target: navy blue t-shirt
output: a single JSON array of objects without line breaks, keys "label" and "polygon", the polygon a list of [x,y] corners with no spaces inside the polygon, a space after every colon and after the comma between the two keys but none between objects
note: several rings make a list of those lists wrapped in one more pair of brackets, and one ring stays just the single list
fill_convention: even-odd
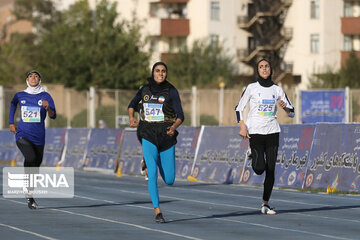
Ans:
[{"label": "navy blue t-shirt", "polygon": [[46,92],[42,92],[38,94],[30,94],[26,92],[22,91],[15,94],[14,98],[12,99],[10,107],[9,120],[9,124],[14,124],[14,117],[18,103],[20,107],[20,121],[17,128],[16,140],[23,138],[27,139],[36,145],[45,145],[45,126],[44,121],[48,112],[45,109],[42,105],[42,100],[47,100],[49,104],[49,108],[55,113],[51,118],[55,120],[56,116],[55,104],[51,96]]}]

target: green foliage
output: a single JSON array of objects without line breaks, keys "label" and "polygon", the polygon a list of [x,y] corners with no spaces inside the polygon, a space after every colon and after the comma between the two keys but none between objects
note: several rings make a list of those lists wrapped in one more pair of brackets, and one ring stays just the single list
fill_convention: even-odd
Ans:
[{"label": "green foliage", "polygon": [[88,114],[86,109],[84,109],[74,116],[71,121],[71,127],[74,128],[80,128],[87,127],[87,114]]},{"label": "green foliage", "polygon": [[[219,123],[214,116],[205,114],[201,114],[200,117],[200,125],[204,125],[213,126],[219,125]],[[185,119],[183,123],[181,124],[184,126],[191,126],[191,116],[188,112],[184,112],[184,117]]]},{"label": "green foliage", "polygon": [[[136,89],[145,82],[148,75],[149,58],[150,54],[142,52],[141,49],[145,44],[140,35],[140,26],[136,17],[131,21],[119,20],[116,10],[116,3],[111,3],[107,0],[98,1],[95,11],[91,10],[87,0],[80,0],[63,12],[55,11],[51,0],[17,0],[16,16],[32,21],[38,31],[34,34],[28,34],[26,38],[20,38],[14,43],[7,44],[4,50],[0,48],[0,71],[7,73],[0,80],[5,83],[12,72],[20,73],[23,79],[26,72],[31,69],[36,69],[41,72],[45,83],[60,83],[68,87],[79,90],[88,89],[91,85],[99,88]],[[28,9],[33,9],[34,13]]]},{"label": "green foliage", "polygon": [[39,69],[47,72],[49,79],[58,82],[64,83],[66,87],[72,87],[78,90],[86,89],[92,86],[104,88],[111,88],[134,89],[141,85],[148,75],[148,55],[139,50],[144,43],[140,40],[139,27],[135,22],[117,21],[116,3],[111,4],[107,1],[103,0],[96,6],[96,13],[92,12],[87,1],[79,1],[63,14],[63,19],[60,24],[53,27],[49,33],[44,35],[39,45]]},{"label": "green foliage", "polygon": [[0,45],[0,84],[5,86],[9,86],[13,84],[20,83],[25,84],[25,80],[26,74],[32,68],[29,62],[31,62],[31,52],[33,51],[30,46],[34,40],[34,36],[30,34],[25,35],[23,34],[16,34],[12,36],[12,41],[6,44]]},{"label": "green foliage", "polygon": [[50,119],[49,123],[49,127],[52,128],[63,128],[67,127],[67,117],[61,114],[56,114],[56,119]]},{"label": "green foliage", "polygon": [[340,77],[343,83],[343,87],[348,86],[351,88],[360,88],[360,70],[359,72],[360,66],[360,59],[359,59],[354,51],[350,52],[349,57],[346,59],[345,64],[339,71]]},{"label": "green foliage", "polygon": [[36,28],[38,32],[44,32],[48,31],[51,27],[60,22],[61,17],[61,13],[55,8],[53,0],[15,0],[15,7],[13,12],[18,19],[24,19],[30,21]]},{"label": "green foliage", "polygon": [[214,116],[210,115],[202,114],[200,117],[200,125],[215,125],[213,126],[219,125],[219,123],[215,118]]},{"label": "green foliage", "polygon": [[180,125],[187,126],[191,126],[191,116],[188,112],[184,112],[184,122]]},{"label": "green foliage", "polygon": [[220,77],[227,84],[229,84],[229,80],[235,73],[235,67],[233,64],[233,59],[227,56],[225,51],[220,44],[215,46],[204,40],[200,41],[195,41],[190,49],[185,46],[173,57],[169,59],[168,63],[169,71],[169,75],[168,75],[170,82],[179,88],[190,88],[195,85],[199,87],[210,86],[218,87],[219,79]]},{"label": "green foliage", "polygon": [[[114,106],[108,105],[110,106],[101,106],[96,109],[95,113],[96,125],[98,125],[98,121],[101,120],[105,121],[107,127],[110,128],[115,128],[115,106]],[[87,127],[87,119],[88,113],[86,109],[80,112],[76,115],[74,116],[71,122],[71,127]],[[119,114],[122,115],[127,115],[127,108],[126,111],[121,108],[119,110]]]},{"label": "green foliage", "polygon": [[345,64],[340,70],[336,72],[332,71],[330,67],[323,73],[317,74],[310,79],[310,83],[309,88],[344,88],[347,86],[351,88],[360,88],[360,70],[359,72],[360,66],[360,59],[356,55],[356,54],[353,50],[349,55],[345,62]]}]

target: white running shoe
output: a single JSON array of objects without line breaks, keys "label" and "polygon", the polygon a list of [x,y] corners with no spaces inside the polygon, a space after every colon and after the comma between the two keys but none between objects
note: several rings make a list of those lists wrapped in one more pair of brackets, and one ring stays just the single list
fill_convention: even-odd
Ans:
[{"label": "white running shoe", "polygon": [[274,208],[271,208],[269,205],[265,204],[263,205],[262,205],[261,209],[261,213],[264,214],[271,215],[275,215],[276,213],[274,210]]}]

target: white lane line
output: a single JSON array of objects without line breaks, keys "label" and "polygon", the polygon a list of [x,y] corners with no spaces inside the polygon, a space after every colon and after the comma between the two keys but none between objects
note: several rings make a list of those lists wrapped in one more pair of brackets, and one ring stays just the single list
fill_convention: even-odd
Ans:
[{"label": "white lane line", "polygon": [[[64,210],[50,208],[46,210],[50,210],[69,214],[93,219],[112,223],[117,224],[125,225],[137,228],[144,230],[161,233],[178,237],[187,239],[196,240],[203,240],[203,239],[185,235],[167,231],[162,230],[158,229],[154,229],[135,224],[120,221],[104,218],[93,216],[91,215],[78,213]],[[21,204],[25,204],[24,203],[13,200],[3,199],[1,200],[9,201]],[[37,236],[47,237],[40,234],[33,233],[33,235],[39,235]],[[90,200],[99,201],[99,200],[92,198],[85,198]],[[57,240],[56,239],[48,237],[44,239],[55,240]],[[23,230],[27,232],[29,231]],[[106,201],[109,202],[111,201]],[[45,210],[47,209],[42,209]]]},{"label": "white lane line", "polygon": [[[278,230],[294,232],[310,235],[325,237],[330,239],[347,240],[353,240],[350,238],[346,238],[340,237],[324,234],[311,232],[287,228],[281,228],[263,224],[247,222],[236,220],[223,218],[219,218],[215,217],[211,219],[213,219],[230,222],[238,223],[265,228],[269,228],[273,230]],[[177,214],[189,216],[193,216],[199,218],[208,219],[208,216],[195,214],[191,213],[192,214],[182,212],[172,211],[166,211],[169,212],[175,213]],[[79,195],[75,195],[76,197],[96,201],[103,201],[109,203],[115,204],[119,202],[107,200],[93,198]],[[139,208],[139,207],[143,208],[147,208],[146,207],[136,206],[128,204],[123,205],[125,206]],[[129,193],[133,193],[135,192],[120,190]],[[184,199],[178,198],[182,200]],[[258,210],[257,207],[256,210]]]},{"label": "white lane line", "polygon": [[54,238],[43,235],[30,231],[22,229],[20,229],[20,228],[5,224],[1,223],[0,222],[0,226],[6,227],[14,230],[30,234],[38,237],[41,238],[49,240],[56,240],[56,238]]},{"label": "white lane line", "polygon": [[[171,199],[173,199],[181,201],[193,202],[201,204],[205,204],[221,206],[229,207],[246,209],[253,210],[258,210],[258,208],[250,207],[239,205],[228,204],[220,203],[216,203],[200,200],[188,199],[176,197],[160,194],[161,199],[163,197]],[[341,221],[356,222],[360,222],[359,220],[340,218],[329,217],[316,215],[305,214],[301,213],[287,212],[286,214],[298,215],[309,216],[326,219],[336,220]],[[105,190],[106,188],[111,189],[111,192],[116,191],[140,195],[148,196],[148,192],[140,192],[124,190],[109,188],[105,186],[101,187],[94,186],[90,186],[90,187]],[[314,204],[302,202],[292,201],[281,200],[277,200],[275,201],[280,201],[287,202],[293,204],[298,204],[311,205],[325,207],[338,207],[334,205],[332,205]],[[200,192],[204,192],[216,194],[223,195],[222,193],[215,192],[204,190],[195,190],[193,191]],[[241,196],[247,197],[245,195],[231,194],[223,194],[226,195],[238,197]],[[354,208],[348,208],[351,209],[358,210],[360,209]],[[89,199],[92,200],[94,199]]]},{"label": "white lane line", "polygon": [[[311,194],[311,198],[312,197],[326,198],[329,199],[330,196],[326,194],[318,193],[313,193],[301,192],[297,190],[278,189],[274,187],[274,190],[291,194],[304,196],[304,194],[309,195]],[[347,196],[337,195],[331,195],[331,199],[339,199],[355,201],[360,201],[360,194],[358,195],[351,195]],[[252,190],[258,192],[262,192],[264,188],[256,186],[232,185],[234,186],[227,186],[229,187],[238,190],[242,190],[239,188],[244,188],[248,190]],[[210,193],[214,193],[222,195],[236,196],[249,198],[258,199],[258,197],[256,197],[245,195],[237,194],[221,193],[208,190],[191,189],[191,191],[206,191]],[[142,186],[146,186],[146,184],[137,183],[133,183],[123,182],[115,179],[113,180],[106,180],[101,182],[113,183],[123,185],[130,185],[135,186],[133,185]],[[165,185],[160,187],[169,188],[183,189],[188,190],[189,188],[178,187],[178,186],[170,187]],[[273,200],[286,202],[286,200],[276,199],[277,198],[272,198]],[[299,202],[297,203],[302,204],[309,205],[313,203]],[[98,182],[98,180],[90,180],[85,182],[88,183],[89,181]],[[185,180],[179,179],[181,180],[177,180],[177,181],[186,182]],[[323,206],[322,204],[312,204],[315,205]],[[139,177],[133,176],[128,176],[131,177],[137,178]],[[294,201],[290,202],[294,203]]]}]

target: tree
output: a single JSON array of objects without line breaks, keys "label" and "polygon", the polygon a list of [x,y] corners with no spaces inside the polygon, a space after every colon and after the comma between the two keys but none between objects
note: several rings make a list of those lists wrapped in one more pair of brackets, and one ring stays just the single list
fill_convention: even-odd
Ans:
[{"label": "tree", "polygon": [[[95,11],[91,10],[87,0],[79,0],[67,10],[61,13],[54,10],[51,1],[33,0],[17,0],[19,6],[16,13],[18,17],[32,21],[38,30],[32,35],[32,40],[20,41],[25,47],[16,51],[12,56],[8,55],[4,56],[9,63],[21,57],[24,62],[21,67],[39,70],[47,83],[61,83],[68,87],[72,87],[78,90],[87,89],[91,86],[106,88],[136,89],[145,82],[148,75],[149,58],[150,54],[145,53],[141,50],[145,43],[139,32],[140,26],[135,18],[131,21],[119,20],[116,10],[116,2],[111,4],[108,0],[101,0],[97,5]],[[18,47],[11,43],[7,46],[11,51]],[[8,68],[6,64],[0,63],[0,69]],[[51,20],[52,14],[56,15],[55,20]],[[4,52],[0,51],[0,60]]]},{"label": "tree", "polygon": [[195,85],[199,87],[210,86],[218,86],[220,78],[227,83],[229,83],[230,78],[235,75],[235,67],[233,64],[233,59],[227,55],[224,49],[219,45],[208,44],[206,40],[198,40],[193,43],[191,49],[185,46],[173,57],[169,59],[168,63],[169,71],[169,78],[173,84],[180,88],[190,88]]},{"label": "tree", "polygon": [[323,73],[317,74],[310,79],[310,83],[309,88],[344,88],[347,86],[351,88],[360,88],[360,71],[359,73],[360,65],[360,60],[354,51],[351,51],[348,58],[346,60],[344,65],[337,71],[332,71],[330,67]]},{"label": "tree", "polygon": [[63,14],[63,19],[60,24],[53,27],[49,33],[45,34],[38,45],[39,49],[39,69],[44,69],[48,74],[48,78],[56,82],[64,83],[66,87],[73,87],[79,90],[86,89],[92,86],[107,88],[135,89],[142,84],[148,75],[149,55],[141,51],[141,46],[144,44],[139,33],[139,26],[135,21],[129,22],[124,20],[117,22],[116,3],[110,4],[106,0],[102,0],[96,7],[96,12],[92,12],[87,1],[79,1]]},{"label": "tree", "polygon": [[357,56],[355,52],[356,51],[351,51],[348,58],[346,59],[345,64],[340,70],[339,72],[340,78],[342,81],[342,87],[348,86],[351,88],[360,88],[360,71],[359,73],[360,65],[360,60]]}]

